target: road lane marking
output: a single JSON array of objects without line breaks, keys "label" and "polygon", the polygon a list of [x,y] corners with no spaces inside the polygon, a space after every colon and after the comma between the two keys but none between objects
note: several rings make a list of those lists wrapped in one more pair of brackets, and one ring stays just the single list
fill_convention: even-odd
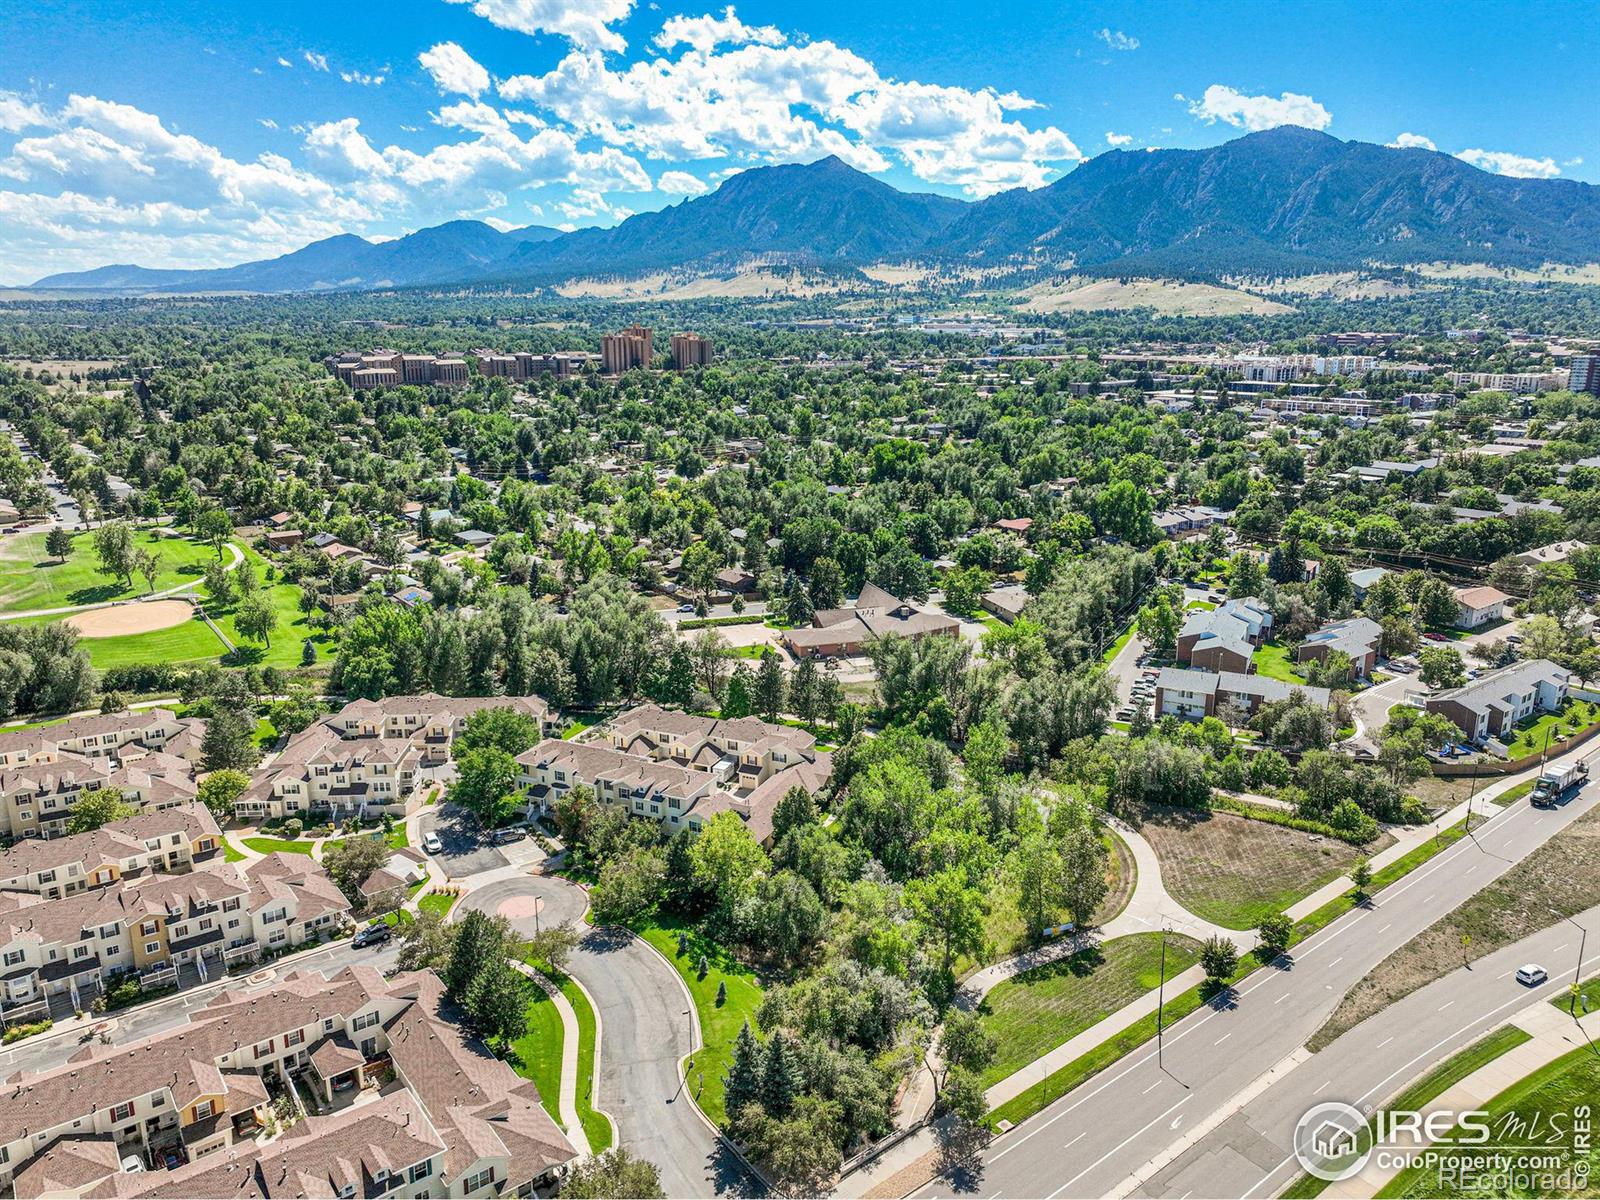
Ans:
[{"label": "road lane marking", "polygon": [[1166,1118],[1191,1099],[1191,1095],[1186,1095],[1173,1105],[1154,1118],[1070,1179],[1054,1192],[1050,1193],[1044,1200],[1054,1200],[1085,1175],[1099,1166],[1148,1130],[1152,1126]]},{"label": "road lane marking", "polygon": [[1219,1045],[1229,1037],[1231,1036],[1231,1031],[1225,1034],[1214,1042],[1213,1045]]},{"label": "road lane marking", "polygon": [[1274,1001],[1274,1005],[1280,1004],[1289,999],[1290,995],[1286,993]]},{"label": "road lane marking", "polygon": [[1381,927],[1378,931],[1380,933],[1386,932],[1388,929],[1392,927],[1393,921]]},{"label": "road lane marking", "polygon": [[1440,1006],[1437,1011],[1443,1011],[1452,1006],[1455,1002],[1454,1000],[1450,1000]]},{"label": "road lane marking", "polygon": [[1147,1094],[1159,1087],[1162,1081],[1158,1079],[1144,1090],[1140,1095]]},{"label": "road lane marking", "polygon": [[1394,1040],[1394,1036],[1392,1035],[1377,1045],[1376,1049],[1380,1049]]}]

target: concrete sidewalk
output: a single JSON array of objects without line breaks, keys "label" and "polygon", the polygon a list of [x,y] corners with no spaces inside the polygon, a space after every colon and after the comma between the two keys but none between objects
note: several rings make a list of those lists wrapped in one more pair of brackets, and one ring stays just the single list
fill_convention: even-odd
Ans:
[{"label": "concrete sidewalk", "polygon": [[580,1033],[576,1014],[570,1003],[555,984],[540,972],[518,960],[510,959],[511,966],[537,984],[551,1000],[561,1020],[563,1031],[562,1056],[558,1102],[558,1114],[567,1136],[583,1158],[589,1158],[593,1152],[576,1109],[576,1098]]},{"label": "concrete sidewalk", "polygon": [[[1590,1044],[1600,1035],[1600,1010],[1578,1020],[1547,1002],[1540,1001],[1519,1012],[1509,1023],[1532,1035],[1532,1039],[1490,1061],[1425,1105],[1424,1113],[1457,1113],[1486,1107],[1493,1097],[1565,1054]],[[1361,1200],[1375,1195],[1401,1173],[1401,1167],[1380,1163],[1378,1154],[1372,1156],[1365,1167],[1350,1179],[1329,1184],[1323,1194],[1328,1197]],[[1416,1148],[1433,1144],[1430,1138]]]}]

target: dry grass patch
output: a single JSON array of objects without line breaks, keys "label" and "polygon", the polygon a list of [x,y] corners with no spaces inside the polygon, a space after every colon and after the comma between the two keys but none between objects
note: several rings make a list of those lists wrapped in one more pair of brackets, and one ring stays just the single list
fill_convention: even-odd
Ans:
[{"label": "dry grass patch", "polygon": [[[1550,926],[1559,916],[1576,914],[1594,904],[1596,878],[1600,876],[1600,808],[1583,815],[1502,876],[1383,960],[1347,993],[1335,1011],[1307,1045],[1317,1051],[1375,1013],[1464,965]],[[1464,935],[1472,940],[1465,948],[1462,943]]]},{"label": "dry grass patch", "polygon": [[1193,914],[1219,925],[1238,930],[1253,929],[1263,917],[1282,910],[1344,873],[1360,855],[1356,849],[1342,842],[1227,813],[1147,806],[1141,831],[1160,858],[1165,889]]}]

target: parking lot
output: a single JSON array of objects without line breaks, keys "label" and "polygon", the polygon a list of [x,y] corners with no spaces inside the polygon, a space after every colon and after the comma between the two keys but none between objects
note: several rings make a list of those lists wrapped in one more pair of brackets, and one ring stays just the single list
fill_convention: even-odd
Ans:
[{"label": "parking lot", "polygon": [[[457,879],[497,869],[508,865],[509,860],[499,847],[495,846],[468,815],[452,808],[436,807],[424,815],[421,822],[423,835],[437,834],[444,850],[432,856],[450,878]],[[532,844],[525,841],[515,845]]]}]

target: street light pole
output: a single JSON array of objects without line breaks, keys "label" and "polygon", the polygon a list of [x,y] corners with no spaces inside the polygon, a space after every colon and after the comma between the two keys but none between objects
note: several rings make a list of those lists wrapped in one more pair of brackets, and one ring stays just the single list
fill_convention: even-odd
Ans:
[{"label": "street light pole", "polygon": [[1165,960],[1166,956],[1166,935],[1167,931],[1164,926],[1161,931],[1161,952],[1158,979],[1157,1039],[1158,1053],[1158,1068],[1164,1070],[1163,1055],[1163,1035],[1162,1020],[1164,1001]]},{"label": "street light pole", "polygon": [[1576,921],[1573,917],[1554,908],[1550,908],[1551,912],[1572,924],[1580,930],[1580,947],[1575,968],[1572,989],[1572,999],[1569,1009],[1572,1016],[1577,1019],[1576,1007],[1579,996],[1581,994],[1582,972],[1586,949],[1587,929]]}]

